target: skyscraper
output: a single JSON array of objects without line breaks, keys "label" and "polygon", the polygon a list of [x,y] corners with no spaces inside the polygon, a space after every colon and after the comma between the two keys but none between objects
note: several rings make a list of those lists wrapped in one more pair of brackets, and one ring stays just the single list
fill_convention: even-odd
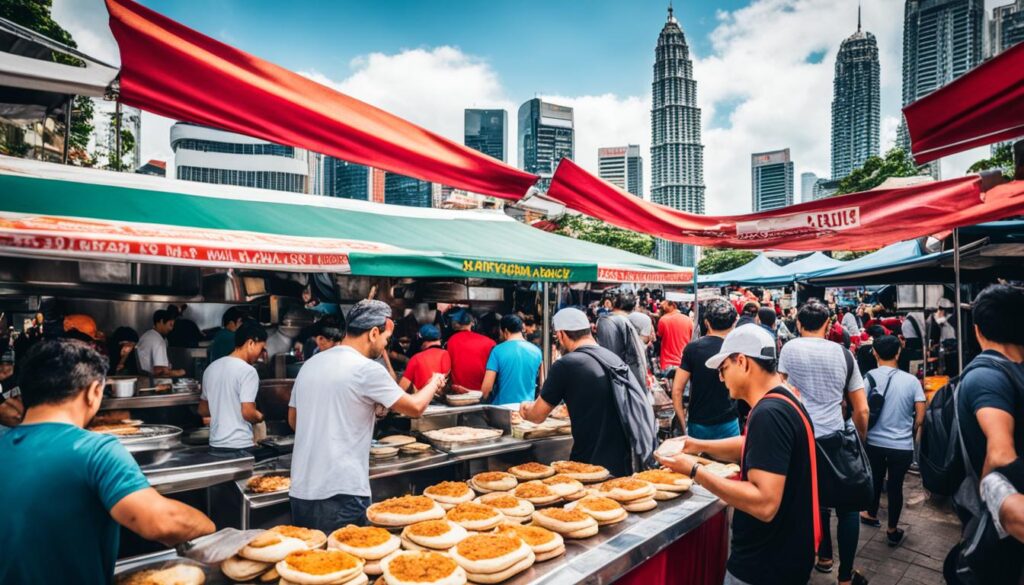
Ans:
[{"label": "skyscraper", "polygon": [[435,191],[432,183],[414,178],[389,172],[384,175],[384,202],[389,204],[428,208],[432,207]]},{"label": "skyscraper", "polygon": [[858,6],[858,31],[844,40],[838,53],[835,68],[831,137],[832,157],[832,180],[844,179],[853,169],[860,167],[869,157],[879,155],[880,107],[880,69],[877,43],[874,35],[861,29],[860,10]]},{"label": "skyscraper", "polygon": [[559,162],[563,158],[574,159],[574,117],[572,108],[545,102],[537,97],[522,104],[518,113],[518,151],[520,168],[541,177],[537,187],[546,189]]},{"label": "skyscraper", "polygon": [[506,151],[507,146],[507,112],[502,109],[466,109],[464,113],[464,141],[465,145],[507,163]]},{"label": "skyscraper", "polygon": [[808,202],[813,200],[814,188],[815,184],[818,180],[817,174],[810,172],[801,173],[801,182],[800,201],[801,203]]},{"label": "skyscraper", "polygon": [[[701,112],[697,105],[697,89],[686,39],[670,4],[667,20],[657,41],[652,88],[651,193],[652,202],[693,213],[703,214],[705,210],[703,172],[703,147],[701,143]],[[694,264],[693,247],[656,239],[655,255],[659,260],[689,267]]]},{"label": "skyscraper", "polygon": [[1016,44],[1024,41],[1024,0],[1016,0],[1005,5],[993,8],[992,19],[990,23],[990,42],[991,56],[995,56]]},{"label": "skyscraper", "polygon": [[598,155],[599,177],[639,197],[643,198],[642,163],[642,159],[638,145],[626,145],[628,146],[599,148]]},{"label": "skyscraper", "polygon": [[[924,97],[962,75],[980,63],[983,59],[985,10],[983,0],[906,0],[903,42],[903,89],[902,96],[904,106]],[[910,152],[910,140],[904,119],[899,127],[897,145]],[[938,178],[938,164],[930,163],[932,175]]]},{"label": "skyscraper", "polygon": [[790,149],[786,149],[752,154],[751,159],[752,189],[752,208],[754,212],[764,211],[784,207],[793,204],[794,188],[794,165],[790,157]]}]

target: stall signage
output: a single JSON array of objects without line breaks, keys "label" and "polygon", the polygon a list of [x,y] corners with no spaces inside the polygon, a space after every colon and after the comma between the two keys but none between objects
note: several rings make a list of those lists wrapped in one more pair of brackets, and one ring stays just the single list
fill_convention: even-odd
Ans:
[{"label": "stall signage", "polygon": [[625,283],[687,283],[692,282],[693,274],[691,270],[668,271],[649,271],[602,267],[598,268],[598,279],[602,282]]},{"label": "stall signage", "polygon": [[859,206],[841,208],[783,215],[751,221],[736,223],[737,236],[742,239],[762,239],[773,238],[785,235],[804,235],[815,234],[824,236],[833,234],[839,231],[861,227],[861,211]]},{"label": "stall signage", "polygon": [[573,268],[530,264],[466,259],[462,261],[462,271],[468,275],[479,276],[492,276],[507,279],[565,281],[572,280]]}]

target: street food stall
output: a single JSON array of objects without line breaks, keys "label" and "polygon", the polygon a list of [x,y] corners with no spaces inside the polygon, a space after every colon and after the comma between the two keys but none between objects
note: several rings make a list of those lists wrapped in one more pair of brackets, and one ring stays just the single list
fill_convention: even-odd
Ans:
[{"label": "street food stall", "polygon": [[[139,320],[154,307],[188,302],[188,316],[205,329],[226,307],[243,306],[260,322],[290,333],[299,324],[286,322],[311,274],[325,275],[342,306],[373,295],[402,312],[415,312],[438,301],[491,307],[508,302],[517,282],[537,282],[545,321],[550,318],[550,283],[613,282],[688,284],[693,272],[617,250],[542,232],[497,213],[413,209],[126,175],[0,158],[0,277],[7,307],[18,305],[24,314],[61,310],[93,313],[102,331]],[[129,395],[105,398],[101,412],[130,418],[112,424],[136,424],[135,431],[121,437],[155,488],[207,511],[219,527],[268,528],[291,523],[288,502],[291,436],[282,420],[292,380],[281,376],[275,356],[262,366],[258,405],[268,416],[270,435],[254,453],[217,454],[192,439],[201,423],[194,410],[203,361],[198,350],[187,382],[175,381],[161,390],[144,377]],[[377,421],[369,471],[375,501],[423,493],[427,488],[521,467],[569,460],[571,422],[563,411],[539,426],[521,422],[512,410],[491,405],[437,402],[418,420],[391,414]],[[724,504],[701,488],[688,485],[656,502],[652,492],[643,498],[643,511],[631,512],[591,536],[567,539],[564,554],[517,574],[514,583],[609,581],[635,574],[647,579],[667,572],[666,554],[693,559],[689,576],[706,574],[708,583],[720,580],[727,548]],[[155,565],[186,562],[173,552],[125,537],[117,573],[126,574]],[[205,568],[207,582],[231,582],[215,568]],[[536,505],[537,509],[569,501],[560,497]],[[481,496],[488,491],[470,483]]]}]

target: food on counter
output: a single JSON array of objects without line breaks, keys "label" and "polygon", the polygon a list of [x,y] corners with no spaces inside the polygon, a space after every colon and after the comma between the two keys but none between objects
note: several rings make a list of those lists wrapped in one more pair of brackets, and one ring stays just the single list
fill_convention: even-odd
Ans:
[{"label": "food on counter", "polygon": [[569,500],[578,499],[585,495],[584,486],[581,482],[565,474],[557,474],[541,481],[561,497]]},{"label": "food on counter", "polygon": [[401,545],[401,539],[382,528],[376,527],[363,527],[352,525],[348,525],[331,533],[328,539],[328,550],[341,550],[360,558],[365,562],[364,571],[370,575],[380,575],[382,571],[380,565],[380,560],[399,549]]},{"label": "food on counter", "polygon": [[625,520],[628,516],[628,512],[624,509],[620,503],[609,498],[598,496],[589,496],[566,505],[566,509],[573,510],[573,509],[582,511],[591,516],[602,526],[615,524]]},{"label": "food on counter", "polygon": [[416,523],[405,527],[401,534],[401,540],[404,548],[411,550],[424,550],[447,551],[469,535],[465,528],[451,521],[445,520],[433,520]]},{"label": "food on counter", "polygon": [[399,449],[398,447],[388,446],[371,446],[370,452],[371,459],[386,459],[398,456]]},{"label": "food on counter", "polygon": [[521,480],[534,480],[546,478],[555,475],[555,470],[550,466],[534,462],[529,462],[523,464],[514,466],[509,468],[507,472]]},{"label": "food on counter", "polygon": [[433,500],[425,496],[414,496],[409,495],[389,499],[370,505],[366,513],[369,520],[376,525],[388,527],[401,527],[423,521],[440,519],[445,516],[445,511]]},{"label": "food on counter", "polygon": [[423,489],[423,494],[435,501],[445,510],[449,510],[462,503],[469,502],[475,497],[475,493],[466,482],[446,481]]},{"label": "food on counter", "polygon": [[512,524],[505,524],[499,528],[498,533],[517,536],[530,546],[536,557],[536,562],[542,562],[560,556],[565,553],[564,540],[560,534],[539,526],[530,525],[528,526]]},{"label": "food on counter", "polygon": [[250,479],[246,485],[249,492],[256,494],[264,494],[288,490],[290,487],[290,477],[285,475],[278,475],[268,474],[270,475],[255,476]]},{"label": "food on counter", "polygon": [[461,567],[449,556],[445,554],[431,551],[403,551],[390,556],[382,561],[383,575],[388,585],[418,585],[422,584],[441,585],[465,585],[467,581],[466,571]]},{"label": "food on counter", "polygon": [[429,439],[436,441],[456,443],[482,441],[499,437],[504,433],[499,429],[470,427],[466,426],[456,426],[447,428],[427,431],[422,434]]},{"label": "food on counter", "polygon": [[540,481],[529,481],[519,484],[513,492],[513,495],[518,498],[524,499],[535,505],[544,505],[551,504],[560,500],[561,498],[550,486],[546,485]]},{"label": "food on counter", "polygon": [[573,510],[557,507],[536,510],[533,515],[533,520],[535,524],[553,531],[569,538],[586,538],[596,535],[598,531],[598,523],[592,516],[580,510]]},{"label": "food on counter", "polygon": [[685,445],[685,437],[677,437],[664,440],[655,452],[658,456],[665,457],[673,457],[683,452],[683,449]]},{"label": "food on counter", "polygon": [[530,546],[519,537],[502,534],[480,534],[466,538],[453,548],[450,554],[457,564],[464,569],[470,582],[484,584],[500,583],[530,568],[535,561],[535,554]]},{"label": "food on counter", "polygon": [[654,500],[661,501],[671,500],[678,497],[684,492],[690,489],[692,484],[692,480],[684,475],[679,473],[661,469],[640,472],[633,475],[633,477],[639,479],[651,482],[657,490],[654,496]]},{"label": "food on counter", "polygon": [[275,567],[273,567],[265,573],[258,578],[261,583],[276,583],[280,585],[280,576]]},{"label": "food on counter", "polygon": [[530,518],[534,510],[533,504],[528,501],[506,493],[490,493],[478,497],[474,501],[478,503],[494,507],[502,513],[508,521],[520,524],[526,523]]},{"label": "food on counter", "polygon": [[278,563],[291,553],[308,549],[306,542],[299,538],[284,535],[270,531],[266,531],[253,539],[239,551],[238,555],[246,559],[267,563]]},{"label": "food on counter", "polygon": [[393,447],[400,447],[411,444],[418,442],[414,437],[406,435],[390,435],[377,440],[380,444]]},{"label": "food on counter", "polygon": [[414,442],[399,447],[399,453],[406,455],[417,455],[431,451],[431,447],[428,443]]},{"label": "food on counter", "polygon": [[220,566],[221,572],[230,579],[234,581],[250,581],[264,574],[273,569],[273,563],[254,561],[235,555],[222,562]]},{"label": "food on counter", "polygon": [[501,491],[508,491],[512,490],[518,485],[518,481],[514,475],[505,472],[491,471],[477,474],[472,477],[469,483],[474,490],[481,493],[485,493]]},{"label": "food on counter", "polygon": [[525,421],[520,414],[513,410],[510,414],[510,425],[516,425],[520,424]]},{"label": "food on counter", "polygon": [[100,412],[90,421],[89,426],[117,424],[126,424],[126,420],[130,420],[131,415],[129,410],[125,409],[119,409]]},{"label": "food on counter", "polygon": [[327,541],[327,536],[320,530],[304,528],[290,525],[279,525],[269,529],[269,531],[281,535],[302,540],[308,548],[313,549],[322,548]]},{"label": "food on counter", "polygon": [[607,469],[602,466],[572,461],[554,461],[551,466],[556,472],[585,483],[592,483],[604,480],[610,475]]},{"label": "food on counter", "polygon": [[451,406],[468,406],[478,404],[482,399],[482,392],[472,390],[462,394],[449,394],[445,395],[446,402]]},{"label": "food on counter", "polygon": [[182,563],[159,569],[149,569],[136,572],[126,575],[118,576],[117,585],[202,585],[205,581],[205,572],[199,567],[191,564]]},{"label": "food on counter", "polygon": [[704,470],[715,475],[726,478],[731,477],[740,472],[740,467],[736,464],[727,464],[719,462],[711,462],[704,465]]},{"label": "food on counter", "polygon": [[553,418],[567,420],[570,418],[568,409],[566,405],[563,403],[556,406],[551,412],[549,416]]},{"label": "food on counter", "polygon": [[138,425],[132,424],[119,423],[115,424],[101,424],[88,427],[88,430],[99,433],[108,434],[116,436],[131,436],[140,434],[141,431]]},{"label": "food on counter", "polygon": [[368,580],[363,572],[364,563],[360,558],[340,550],[308,550],[291,553],[275,566],[282,580],[299,585],[325,585],[366,583]]},{"label": "food on counter", "polygon": [[640,479],[627,477],[623,478],[616,478],[608,480],[603,483],[597,488],[601,495],[617,501],[621,503],[626,502],[633,502],[653,497],[657,490],[651,482]]},{"label": "food on counter", "polygon": [[446,516],[448,520],[457,524],[470,531],[484,531],[493,529],[502,523],[505,519],[503,514],[497,509],[489,505],[472,502],[465,502],[458,505],[449,510]]}]

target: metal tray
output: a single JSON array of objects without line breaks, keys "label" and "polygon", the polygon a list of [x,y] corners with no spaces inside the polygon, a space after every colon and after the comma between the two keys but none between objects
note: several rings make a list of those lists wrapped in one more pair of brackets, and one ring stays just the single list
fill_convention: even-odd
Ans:
[{"label": "metal tray", "polygon": [[140,432],[134,435],[124,436],[117,436],[120,443],[130,452],[168,449],[180,445],[183,431],[180,427],[170,425],[152,424],[143,424],[138,427]]},{"label": "metal tray", "polygon": [[[426,433],[431,431],[427,431],[417,433],[422,439],[437,448],[447,452],[458,451],[463,451],[474,448],[478,446],[494,443],[501,441],[503,434],[499,434],[495,436],[486,438],[454,441],[450,440],[442,440],[430,437]],[[495,431],[500,431],[500,429],[488,429]]]}]

